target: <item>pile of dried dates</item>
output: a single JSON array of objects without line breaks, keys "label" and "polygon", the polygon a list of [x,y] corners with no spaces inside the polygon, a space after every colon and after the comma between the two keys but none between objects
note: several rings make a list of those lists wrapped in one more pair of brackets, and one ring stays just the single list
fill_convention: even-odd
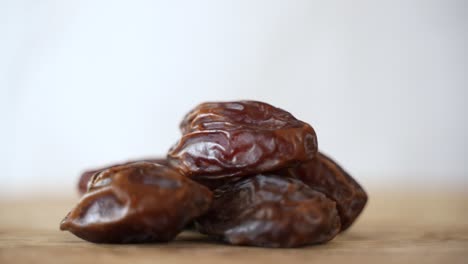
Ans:
[{"label": "pile of dried dates", "polygon": [[71,232],[82,239],[97,243],[135,243],[166,242],[172,240],[184,229],[193,228],[202,233],[230,244],[266,247],[294,247],[327,242],[349,227],[362,211],[367,201],[367,195],[361,186],[346,172],[330,158],[318,151],[316,134],[310,125],[297,119],[288,112],[265,103],[254,101],[202,103],[185,116],[180,125],[182,137],[169,151],[166,157],[129,162],[83,173],[78,186],[83,197],[61,223],[60,228]]}]

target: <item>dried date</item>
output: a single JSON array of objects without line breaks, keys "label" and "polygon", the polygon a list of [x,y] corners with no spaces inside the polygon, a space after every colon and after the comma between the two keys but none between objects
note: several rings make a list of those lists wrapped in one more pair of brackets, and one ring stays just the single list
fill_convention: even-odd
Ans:
[{"label": "dried date", "polygon": [[341,221],[341,229],[346,230],[361,213],[367,202],[367,194],[359,184],[343,169],[334,161],[322,153],[320,153],[311,161],[305,162],[296,167],[287,169],[286,172],[289,176],[299,179],[312,188],[323,193],[328,197],[336,202]]},{"label": "dried date", "polygon": [[340,220],[335,206],[335,202],[329,199],[323,194],[310,188],[298,180],[285,177],[281,175],[258,175],[244,178],[236,183],[228,184],[214,190],[214,198],[211,209],[204,215],[196,220],[197,229],[201,232],[215,237],[231,244],[267,247],[295,247],[326,242],[332,239],[340,231]]},{"label": "dried date", "polygon": [[236,102],[203,103],[187,114],[180,126],[183,136],[168,152],[168,158],[172,166],[177,168],[184,174],[200,182],[217,181],[212,188],[224,183],[223,179],[274,170],[294,165],[299,162],[310,160],[314,157],[317,151],[317,140],[313,128],[308,124],[298,120],[288,112],[265,103],[254,101],[240,101]]},{"label": "dried date", "polygon": [[172,240],[188,223],[208,210],[212,199],[212,193],[205,187],[188,179],[169,167],[156,163],[139,162],[113,167],[94,174],[88,186],[88,191],[81,199],[76,207],[65,217],[60,226],[61,230],[68,230],[80,238],[97,243],[128,243],[163,242]]},{"label": "dried date", "polygon": [[81,195],[82,195],[86,192],[88,187],[88,183],[92,176],[96,173],[112,167],[130,164],[130,163],[141,162],[150,162],[157,163],[165,165],[167,165],[167,163],[166,159],[162,158],[156,158],[152,159],[146,159],[129,161],[122,163],[111,165],[105,167],[89,170],[86,171],[81,174],[78,183],[78,190],[80,194]]}]

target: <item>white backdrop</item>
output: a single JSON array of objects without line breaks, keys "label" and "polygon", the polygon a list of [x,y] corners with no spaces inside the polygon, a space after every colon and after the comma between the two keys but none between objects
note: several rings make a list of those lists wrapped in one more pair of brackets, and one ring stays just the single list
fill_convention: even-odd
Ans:
[{"label": "white backdrop", "polygon": [[468,123],[466,101],[468,97],[468,3],[464,1],[261,1],[12,1],[0,0],[0,138],[0,194],[20,194],[30,190],[54,192],[72,192],[81,169],[124,159],[165,153],[179,135],[178,124],[184,113],[201,101],[212,100],[256,99],[266,101],[290,111],[297,117],[311,123],[317,130],[320,148],[337,159],[366,186],[411,184],[467,186]]}]

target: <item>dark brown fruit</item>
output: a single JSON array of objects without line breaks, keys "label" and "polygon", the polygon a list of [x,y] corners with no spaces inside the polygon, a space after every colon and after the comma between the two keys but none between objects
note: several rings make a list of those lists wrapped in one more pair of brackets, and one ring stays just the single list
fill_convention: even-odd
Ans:
[{"label": "dark brown fruit", "polygon": [[318,153],[317,157],[310,161],[303,163],[296,167],[287,169],[286,171],[289,176],[299,179],[312,188],[323,193],[328,197],[336,202],[341,221],[342,230],[346,230],[360,214],[365,206],[367,201],[367,195],[361,186],[345,171],[334,161],[322,153]]},{"label": "dark brown fruit", "polygon": [[188,223],[208,210],[212,199],[212,193],[205,187],[194,182],[168,167],[157,163],[139,162],[110,168],[93,175],[87,192],[81,199],[76,207],[65,217],[60,226],[61,230],[68,230],[80,238],[97,243],[127,243],[164,242],[172,240]]},{"label": "dark brown fruit", "polygon": [[214,191],[214,198],[212,206],[208,213],[196,220],[197,227],[200,232],[210,235],[232,244],[268,247],[295,247],[318,243],[323,243],[332,239],[340,231],[340,220],[334,202],[321,193],[310,188],[298,180],[270,174],[246,177],[236,183],[224,185]]},{"label": "dark brown fruit", "polygon": [[224,179],[269,171],[294,165],[299,162],[310,160],[315,157],[317,150],[317,142],[315,133],[312,127],[308,124],[298,120],[288,112],[265,103],[253,101],[240,101],[236,102],[202,103],[186,115],[180,126],[183,135],[179,142],[171,148],[168,154],[168,158],[172,166],[179,169],[181,173],[206,184],[210,180],[217,180],[213,187],[224,183]]},{"label": "dark brown fruit", "polygon": [[82,173],[79,179],[78,186],[78,190],[81,196],[82,195],[87,192],[88,183],[92,176],[96,173],[112,167],[130,164],[130,163],[141,162],[152,162],[167,165],[167,163],[166,159],[162,158],[155,158],[153,159],[146,159],[129,161],[112,165],[100,168],[89,170],[86,171]]}]

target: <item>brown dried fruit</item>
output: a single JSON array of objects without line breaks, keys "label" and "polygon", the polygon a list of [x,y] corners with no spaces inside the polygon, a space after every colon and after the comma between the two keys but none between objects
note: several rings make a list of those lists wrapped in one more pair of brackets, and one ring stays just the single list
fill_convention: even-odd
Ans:
[{"label": "brown dried fruit", "polygon": [[317,142],[315,133],[312,127],[306,123],[298,120],[288,112],[265,103],[253,101],[240,101],[236,102],[203,103],[187,114],[180,126],[183,135],[177,144],[170,149],[168,156],[170,163],[184,174],[198,181],[205,183],[212,180],[218,180],[214,187],[224,183],[223,179],[274,170],[294,165],[299,162],[312,159],[317,151]]},{"label": "brown dried fruit", "polygon": [[213,203],[211,209],[204,215],[195,221],[200,232],[216,237],[232,244],[268,247],[296,247],[316,243],[322,243],[330,240],[340,231],[340,221],[334,202],[321,193],[310,188],[298,180],[278,175],[264,175],[260,174],[252,177],[247,177],[233,184],[227,184],[215,190]]},{"label": "brown dried fruit", "polygon": [[155,158],[153,159],[146,159],[129,161],[112,165],[100,168],[89,170],[86,171],[82,173],[79,179],[78,186],[78,190],[81,196],[82,195],[87,191],[89,181],[95,173],[114,167],[128,164],[138,162],[150,162],[157,163],[165,165],[167,165],[167,163],[166,159],[162,158]]},{"label": "brown dried fruit", "polygon": [[60,226],[61,230],[68,230],[80,238],[97,243],[128,243],[163,242],[172,240],[184,227],[188,223],[208,210],[213,195],[207,188],[192,181],[166,166],[157,163],[139,162],[110,168],[94,175],[89,185],[89,190],[82,198],[76,207],[65,217]]},{"label": "brown dried fruit", "polygon": [[367,201],[367,195],[361,186],[345,171],[334,161],[322,153],[318,153],[318,155],[312,160],[301,164],[297,167],[286,169],[286,173],[290,176],[298,179],[314,189],[323,193],[328,197],[336,202],[341,221],[341,226],[342,230],[346,230],[360,214],[365,206]]}]

